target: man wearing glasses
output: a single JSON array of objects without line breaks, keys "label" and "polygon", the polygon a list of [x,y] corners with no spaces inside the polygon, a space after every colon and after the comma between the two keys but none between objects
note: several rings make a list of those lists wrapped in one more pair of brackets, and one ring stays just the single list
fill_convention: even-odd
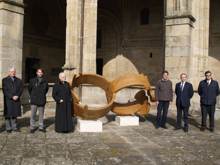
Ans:
[{"label": "man wearing glasses", "polygon": [[220,93],[218,82],[212,79],[212,74],[210,71],[206,71],[205,74],[205,80],[202,80],[199,85],[198,90],[198,92],[200,96],[200,100],[202,117],[201,127],[201,131],[205,131],[206,127],[207,114],[208,116],[209,114],[210,130],[212,132],[214,132],[214,117],[215,111],[216,99],[217,97]]}]

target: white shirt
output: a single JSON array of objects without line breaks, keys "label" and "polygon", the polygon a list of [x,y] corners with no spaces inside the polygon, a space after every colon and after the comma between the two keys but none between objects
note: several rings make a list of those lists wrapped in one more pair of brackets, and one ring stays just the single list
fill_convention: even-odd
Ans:
[{"label": "white shirt", "polygon": [[210,85],[211,81],[211,79],[209,80],[207,80],[208,85]]}]

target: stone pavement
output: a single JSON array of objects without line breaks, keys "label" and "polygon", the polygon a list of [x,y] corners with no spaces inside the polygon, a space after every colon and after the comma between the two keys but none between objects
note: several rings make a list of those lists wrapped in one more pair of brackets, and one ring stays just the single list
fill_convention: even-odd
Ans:
[{"label": "stone pavement", "polygon": [[59,134],[54,131],[54,120],[53,116],[47,116],[46,122],[47,128],[47,133],[36,132],[35,134],[30,134],[28,128],[29,117],[25,116],[19,120],[21,132],[8,134],[2,129],[0,136],[0,164],[5,165],[69,165],[112,165],[116,164],[125,165],[125,164],[132,165],[179,165],[183,164],[190,165],[207,165],[220,164],[220,121],[216,122],[217,128],[215,133],[205,132],[200,132],[198,127],[199,125],[200,117],[195,117],[189,121],[191,122],[189,133],[184,133],[182,130],[174,131],[175,118],[171,113],[168,122],[168,129],[155,129],[153,122],[155,119],[155,113],[151,112],[147,119],[142,121],[139,126],[133,127],[120,127],[111,119],[115,116],[109,116],[109,121],[104,124],[103,131],[102,133],[80,133],[76,130],[74,133],[64,134]]}]

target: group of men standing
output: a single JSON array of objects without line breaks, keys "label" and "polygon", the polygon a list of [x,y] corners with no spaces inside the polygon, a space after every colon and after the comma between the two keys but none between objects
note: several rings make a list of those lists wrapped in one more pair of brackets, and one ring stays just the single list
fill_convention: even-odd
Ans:
[{"label": "group of men standing", "polygon": [[[214,118],[216,101],[217,97],[220,93],[219,85],[217,81],[212,79],[212,73],[209,71],[205,71],[205,79],[200,82],[198,88],[198,93],[200,96],[200,102],[202,118],[201,126],[200,130],[204,132],[207,127],[206,125],[207,119],[207,115],[209,115],[209,122],[210,120],[209,129],[212,132],[214,132]],[[190,100],[192,98],[194,93],[192,84],[187,81],[187,73],[183,73],[179,75],[181,81],[177,83],[175,87],[176,101],[177,115],[176,130],[182,129],[182,118],[184,122],[183,128],[184,132],[188,132],[189,124],[188,118],[189,114]],[[172,102],[173,98],[172,82],[169,79],[169,74],[167,70],[162,73],[162,79],[157,82],[156,89],[157,111],[156,128],[163,127],[161,128],[167,129],[166,125],[167,115],[169,107],[170,102]]]},{"label": "group of men standing", "polygon": [[[19,131],[17,124],[17,117],[21,115],[21,103],[20,99],[22,94],[23,88],[22,80],[16,77],[16,71],[14,67],[9,70],[9,75],[2,80],[2,84],[4,97],[4,111],[6,130],[9,134],[13,131]],[[70,86],[66,81],[65,74],[61,71],[58,82],[54,85],[52,95],[56,102],[55,125],[55,131],[65,133],[73,131],[72,110],[72,103],[73,103]],[[46,95],[48,91],[48,83],[44,77],[43,69],[39,68],[36,72],[36,77],[30,80],[28,88],[30,96],[31,111],[30,120],[30,133],[34,133],[37,129],[42,132],[46,132],[44,124],[44,110],[46,102]],[[207,128],[206,125],[207,115],[209,115],[210,124],[209,128],[212,133],[214,130],[214,116],[215,112],[216,98],[220,93],[218,82],[212,79],[212,73],[209,71],[205,71],[205,79],[199,83],[198,92],[200,96],[201,114],[202,114],[201,131],[203,131]],[[176,128],[177,130],[182,128],[182,118],[184,122],[184,131],[188,133],[188,119],[190,103],[190,99],[192,98],[194,93],[192,84],[187,81],[187,74],[183,72],[180,76],[181,81],[176,84],[175,89],[176,98],[177,116]],[[169,74],[167,70],[162,73],[162,79],[157,82],[156,89],[157,111],[156,128],[162,127],[166,129],[166,123],[169,106],[173,99],[172,83],[169,79]],[[35,120],[37,111],[39,112],[39,127],[36,126]]]},{"label": "group of men standing", "polygon": [[[2,86],[4,97],[4,113],[6,129],[7,132],[10,133],[13,131],[19,131],[17,124],[17,117],[21,116],[21,100],[20,100],[23,90],[23,85],[22,80],[16,77],[16,71],[14,67],[9,70],[9,75],[2,80]],[[43,69],[39,68],[36,72],[36,77],[30,80],[28,88],[29,93],[30,97],[31,113],[30,118],[30,133],[34,133],[37,129],[42,132],[46,132],[44,121],[44,112],[46,101],[46,95],[49,88],[48,83],[44,77],[44,73]],[[54,86],[52,94],[53,97],[56,102],[55,128],[55,132],[61,132],[65,133],[73,131],[72,110],[72,100],[71,91],[69,86],[66,80],[65,74],[63,72],[59,74],[59,80]],[[39,123],[37,128],[36,121],[35,122],[36,116],[38,110],[39,116]]]}]

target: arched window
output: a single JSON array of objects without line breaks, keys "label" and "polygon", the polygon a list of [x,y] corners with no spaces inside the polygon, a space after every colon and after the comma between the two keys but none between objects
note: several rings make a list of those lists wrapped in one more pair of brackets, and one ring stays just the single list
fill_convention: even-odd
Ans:
[{"label": "arched window", "polygon": [[149,15],[150,13],[148,8],[145,8],[141,10],[140,15],[140,23],[141,25],[145,25],[149,24]]}]

